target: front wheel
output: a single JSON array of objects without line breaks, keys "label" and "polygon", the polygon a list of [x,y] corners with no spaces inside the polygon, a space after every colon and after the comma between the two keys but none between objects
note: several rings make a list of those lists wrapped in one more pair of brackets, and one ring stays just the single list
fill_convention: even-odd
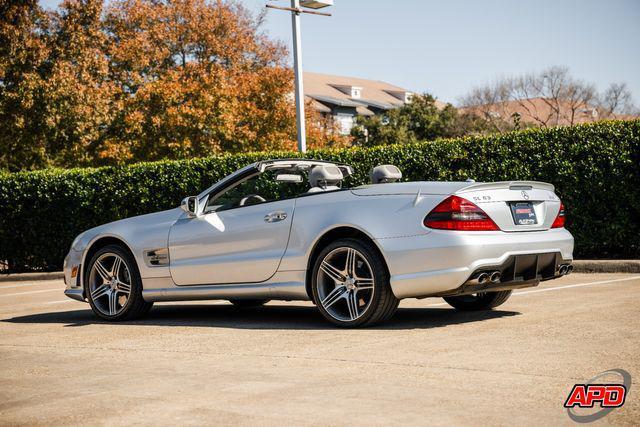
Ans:
[{"label": "front wheel", "polygon": [[393,315],[398,306],[399,301],[392,292],[389,282],[389,276],[384,261],[372,244],[358,239],[349,238],[336,240],[323,249],[315,261],[312,273],[312,290],[314,302],[324,317],[331,322],[339,326],[346,327],[367,326],[387,320]]},{"label": "front wheel", "polygon": [[113,321],[131,320],[142,316],[150,310],[153,304],[152,302],[145,302],[142,296],[142,283],[135,261],[132,256],[119,245],[108,245],[98,250],[92,257],[88,264],[84,278],[86,294],[93,312],[102,319]]},{"label": "front wheel", "polygon": [[506,291],[490,292],[486,292],[468,295],[449,297],[444,297],[444,300],[453,307],[461,311],[472,311],[489,310],[504,304],[510,296],[512,292],[510,289]]}]

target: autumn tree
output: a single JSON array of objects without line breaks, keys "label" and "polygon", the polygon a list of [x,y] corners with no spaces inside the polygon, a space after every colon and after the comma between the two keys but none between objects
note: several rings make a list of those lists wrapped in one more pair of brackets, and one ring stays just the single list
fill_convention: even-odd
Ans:
[{"label": "autumn tree", "polygon": [[[66,0],[54,11],[43,11],[36,0],[0,2],[0,169],[16,170],[55,166],[81,166],[210,155],[216,153],[295,148],[296,135],[292,72],[287,65],[287,52],[283,45],[268,38],[262,31],[263,15],[253,15],[237,1],[175,0],[114,0],[105,7],[102,0]],[[310,147],[345,145],[350,140],[335,133],[332,125],[312,111],[307,118]]]},{"label": "autumn tree", "polygon": [[[352,136],[342,134],[339,125],[332,116],[322,114],[314,108],[312,102],[308,101],[305,106],[306,140],[306,145],[308,149],[330,148],[341,148],[351,146],[353,141]],[[296,138],[298,134],[294,133],[293,137]]]},{"label": "autumn tree", "polygon": [[101,155],[107,159],[153,159],[208,155],[221,152],[293,148],[295,136],[294,114],[287,96],[293,89],[291,72],[285,65],[286,51],[283,46],[270,40],[260,32],[262,18],[252,16],[239,2],[219,1],[212,3],[201,0],[158,1],[144,0],[116,0],[109,5],[106,18],[106,28],[113,42],[110,53],[114,79],[121,83],[123,108],[119,115],[116,136],[105,144]]},{"label": "autumn tree", "polygon": [[107,53],[111,41],[101,29],[102,0],[64,0],[60,6],[58,12],[51,15],[49,32],[50,32],[51,51],[49,60],[51,69],[43,86],[44,101],[48,108],[48,113],[43,124],[46,128],[49,156],[54,164],[73,165],[91,165],[95,157],[110,134],[116,113],[120,106],[116,100],[120,89],[110,76],[110,65]]},{"label": "autumn tree", "polygon": [[46,39],[41,35],[47,32],[47,15],[39,7],[37,0],[0,1],[0,169],[19,170],[25,165],[40,167],[47,165],[46,134],[42,125],[46,112],[42,93],[43,77],[49,67],[47,60],[49,54]]},{"label": "autumn tree", "polygon": [[0,145],[2,149],[1,160],[3,168],[15,170],[53,165],[86,165],[92,162],[92,149],[108,131],[113,113],[112,101],[117,87],[108,80],[109,63],[105,53],[107,40],[101,29],[102,0],[65,0],[56,12],[45,13],[35,2],[11,2],[3,4],[2,21],[2,45],[0,53]]}]

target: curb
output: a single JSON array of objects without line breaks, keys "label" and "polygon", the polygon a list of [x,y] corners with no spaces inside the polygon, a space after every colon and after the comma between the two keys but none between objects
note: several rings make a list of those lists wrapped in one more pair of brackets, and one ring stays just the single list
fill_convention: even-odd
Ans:
[{"label": "curb", "polygon": [[[640,273],[640,260],[574,260],[572,264],[576,273]],[[60,280],[64,278],[63,271],[57,272],[38,272],[34,273],[0,274],[0,282],[33,281]]]},{"label": "curb", "polygon": [[574,260],[572,264],[574,267],[574,272],[585,273],[640,273],[640,260]]},{"label": "curb", "polygon": [[43,272],[27,273],[5,274],[0,274],[0,282],[34,281],[61,280],[64,278],[64,273],[61,271],[57,272]]}]

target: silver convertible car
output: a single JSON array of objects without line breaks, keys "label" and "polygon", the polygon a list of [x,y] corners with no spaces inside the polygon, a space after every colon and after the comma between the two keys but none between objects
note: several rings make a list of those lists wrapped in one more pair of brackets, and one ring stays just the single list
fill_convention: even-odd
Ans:
[{"label": "silver convertible car", "polygon": [[353,172],[351,166],[314,160],[286,159],[257,162],[237,171],[196,196],[186,197],[178,208],[116,221],[84,232],[75,239],[64,263],[66,295],[80,301],[88,301],[96,315],[107,320],[131,320],[147,313],[155,301],[225,299],[241,307],[259,306],[270,300],[312,300],[326,319],[340,326],[365,326],[390,319],[403,298],[441,297],[458,310],[489,310],[505,302],[513,289],[529,287],[571,272],[573,237],[564,227],[564,207],[550,184],[525,181],[484,183],[466,182],[401,182],[401,171],[393,165],[381,165],[371,170],[371,184],[348,188],[342,184]]}]

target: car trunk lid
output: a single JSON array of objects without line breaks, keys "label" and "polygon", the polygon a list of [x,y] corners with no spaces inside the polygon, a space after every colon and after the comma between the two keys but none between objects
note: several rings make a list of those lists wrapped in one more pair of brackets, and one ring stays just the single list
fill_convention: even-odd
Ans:
[{"label": "car trunk lid", "polygon": [[457,190],[455,194],[472,202],[482,209],[498,226],[502,231],[513,232],[546,230],[550,228],[560,209],[560,199],[555,195],[553,185],[546,183],[531,181],[507,181],[503,182],[470,184]]},{"label": "car trunk lid", "polygon": [[364,185],[351,189],[352,193],[359,196],[403,195],[415,195],[419,193],[423,195],[431,194],[438,195],[448,195],[468,186],[469,182],[438,182],[419,181],[415,182],[386,183]]}]

